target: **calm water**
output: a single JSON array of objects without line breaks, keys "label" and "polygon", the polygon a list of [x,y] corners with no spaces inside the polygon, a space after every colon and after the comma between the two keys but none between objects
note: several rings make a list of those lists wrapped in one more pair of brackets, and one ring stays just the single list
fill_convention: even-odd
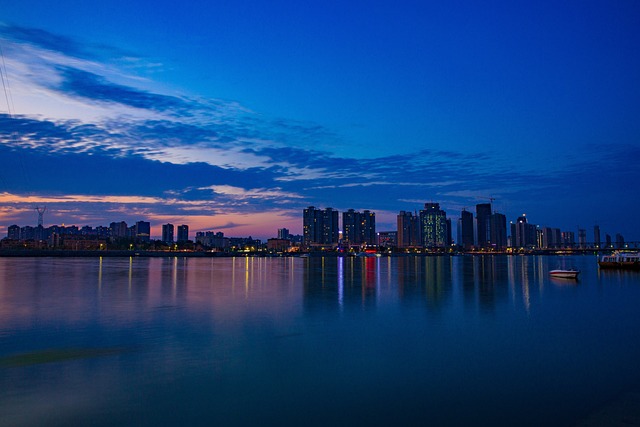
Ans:
[{"label": "calm water", "polygon": [[[0,425],[365,425],[573,425],[621,394],[640,389],[640,273],[599,272],[595,257],[478,256],[401,258],[163,258],[78,258],[0,258]],[[551,281],[547,272],[559,266],[575,266],[583,271],[579,281]]]}]

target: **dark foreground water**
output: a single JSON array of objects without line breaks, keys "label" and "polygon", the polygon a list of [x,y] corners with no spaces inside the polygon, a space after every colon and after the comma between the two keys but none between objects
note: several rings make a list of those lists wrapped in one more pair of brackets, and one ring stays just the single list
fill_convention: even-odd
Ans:
[{"label": "dark foreground water", "polygon": [[[640,273],[611,271],[598,272],[596,257],[460,256],[452,257],[362,258],[131,258],[25,258],[0,258],[0,426],[110,425],[437,425],[574,425],[620,396],[640,389]],[[575,266],[582,270],[580,281],[550,280],[548,270],[562,266]]]}]

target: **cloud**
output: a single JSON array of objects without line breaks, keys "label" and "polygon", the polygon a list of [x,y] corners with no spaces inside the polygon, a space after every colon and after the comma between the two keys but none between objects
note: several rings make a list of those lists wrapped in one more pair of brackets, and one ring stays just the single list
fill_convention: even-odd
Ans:
[{"label": "cloud", "polygon": [[219,227],[255,232],[248,224],[282,220],[290,225],[306,205],[331,206],[342,209],[358,206],[386,213],[419,208],[422,201],[439,201],[443,207],[471,206],[484,196],[510,200],[509,209],[519,211],[533,200],[551,206],[564,191],[573,201],[590,197],[582,184],[588,182],[608,197],[622,197],[623,188],[610,189],[600,177],[637,181],[639,171],[627,160],[640,156],[638,148],[607,145],[607,150],[593,146],[580,157],[592,160],[579,162],[570,158],[555,169],[543,164],[531,171],[516,163],[499,161],[500,153],[466,153],[449,150],[420,149],[412,153],[380,156],[373,152],[346,154],[350,143],[322,124],[268,117],[232,101],[165,92],[154,82],[126,72],[115,59],[144,66],[145,58],[115,49],[91,45],[40,30],[0,25],[0,36],[11,42],[5,52],[15,106],[10,114],[0,114],[0,156],[7,160],[0,171],[0,184],[4,190],[0,202],[13,208],[5,211],[5,218],[32,215],[33,204],[51,204],[52,213],[102,222],[110,214],[112,220],[137,215],[175,221],[196,221],[205,228],[208,218]]},{"label": "cloud", "polygon": [[128,86],[111,83],[103,77],[87,71],[70,67],[59,67],[58,70],[62,79],[60,83],[53,88],[69,96],[81,97],[93,102],[99,102],[116,103],[135,108],[165,112],[169,111],[173,114],[185,115],[189,113],[188,105],[177,97],[158,94]]}]

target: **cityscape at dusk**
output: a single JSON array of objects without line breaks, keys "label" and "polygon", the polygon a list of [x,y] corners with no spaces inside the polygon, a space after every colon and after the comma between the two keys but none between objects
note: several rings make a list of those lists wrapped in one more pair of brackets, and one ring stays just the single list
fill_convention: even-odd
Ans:
[{"label": "cityscape at dusk", "polygon": [[632,187],[640,178],[635,159],[640,158],[640,88],[636,81],[640,71],[640,5],[634,1],[550,4],[393,2],[328,2],[304,4],[289,1],[244,3],[196,2],[183,5],[162,1],[87,3],[69,0],[57,1],[54,7],[30,0],[3,3],[0,39],[3,91],[0,104],[0,147],[3,163],[0,173],[0,235],[6,236],[9,224],[34,225],[34,207],[47,205],[47,223],[97,227],[118,219],[131,224],[142,219],[152,224],[151,235],[160,238],[162,223],[188,224],[193,232],[211,230],[267,240],[281,227],[302,235],[301,211],[308,206],[330,206],[342,212],[350,209],[375,211],[377,230],[395,230],[398,211],[413,211],[432,201],[441,204],[455,224],[461,211],[492,201],[494,209],[513,222],[524,212],[538,224],[574,231],[599,227],[633,242],[640,239],[637,217],[640,205]]},{"label": "cityscape at dusk", "polygon": [[0,1],[0,427],[63,426],[436,426],[549,427],[626,426],[640,421],[640,197],[634,187],[640,179],[640,0],[606,0],[552,2],[395,0],[299,1],[38,0]]}]

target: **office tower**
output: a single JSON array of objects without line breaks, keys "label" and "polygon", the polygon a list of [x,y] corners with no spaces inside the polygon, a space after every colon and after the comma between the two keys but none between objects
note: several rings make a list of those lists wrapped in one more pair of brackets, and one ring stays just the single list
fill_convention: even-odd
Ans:
[{"label": "office tower", "polygon": [[174,241],[174,225],[169,223],[167,224],[162,225],[162,241],[166,243],[173,243]]},{"label": "office tower", "polygon": [[459,243],[463,248],[465,250],[469,250],[473,247],[474,243],[474,236],[473,215],[472,213],[463,209],[459,222],[460,224],[460,232]]},{"label": "office tower", "polygon": [[611,248],[612,246],[612,240],[610,235],[609,234],[605,234],[605,242],[606,248]]},{"label": "office tower", "polygon": [[601,242],[600,233],[600,229],[598,225],[595,225],[594,228],[594,247],[596,248],[600,248]]},{"label": "office tower", "polygon": [[476,204],[477,241],[478,247],[485,248],[490,245],[490,239],[491,235],[490,228],[491,221],[490,220],[492,211],[491,204],[486,203],[484,204]]},{"label": "office tower", "polygon": [[145,221],[138,221],[135,225],[135,238],[143,242],[148,242],[150,239],[150,223]]},{"label": "office tower", "polygon": [[282,229],[278,229],[278,239],[283,240],[287,240],[290,238],[290,234],[288,229],[286,228],[280,228]]},{"label": "office tower", "polygon": [[188,235],[189,235],[189,226],[184,224],[177,227],[177,242],[187,242],[189,239]]},{"label": "office tower", "polygon": [[498,213],[493,213],[490,218],[490,241],[493,248],[497,250],[501,250],[507,247],[507,242],[506,216],[502,214]]},{"label": "office tower", "polygon": [[327,208],[323,210],[311,206],[303,210],[303,243],[307,246],[314,244],[332,245],[338,243],[339,234],[338,221],[338,211],[331,208]]},{"label": "office tower", "polygon": [[400,211],[397,217],[397,248],[403,248],[416,247],[420,245],[419,228],[419,224],[418,217],[410,212]]},{"label": "office tower", "polygon": [[424,209],[420,211],[420,231],[422,239],[422,245],[427,248],[430,247],[444,247],[448,245],[447,238],[448,234],[446,212],[440,209],[439,203],[425,203]]},{"label": "office tower", "polygon": [[624,248],[625,244],[624,237],[619,233],[617,233],[616,236],[616,246],[619,250],[620,249]]}]

